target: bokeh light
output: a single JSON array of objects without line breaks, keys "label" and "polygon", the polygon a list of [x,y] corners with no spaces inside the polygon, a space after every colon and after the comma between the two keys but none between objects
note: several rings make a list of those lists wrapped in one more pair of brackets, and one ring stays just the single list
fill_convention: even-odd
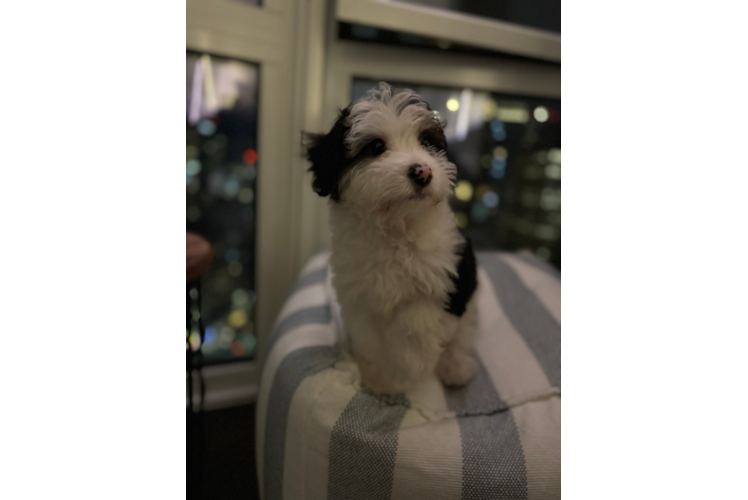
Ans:
[{"label": "bokeh light", "polygon": [[250,148],[246,150],[242,153],[242,158],[245,163],[249,165],[253,165],[257,162],[258,158],[258,155],[254,148]]},{"label": "bokeh light", "polygon": [[549,162],[557,163],[561,164],[561,149],[556,148],[552,148],[548,150],[547,157]]},{"label": "bokeh light", "polygon": [[206,119],[202,119],[197,125],[197,130],[200,135],[206,136],[210,136],[214,134],[216,130],[216,125],[213,121]]},{"label": "bokeh light", "polygon": [[199,153],[199,149],[194,145],[187,145],[186,148],[186,159],[188,160],[193,159],[198,157]]},{"label": "bokeh light", "polygon": [[234,356],[238,357],[243,355],[246,351],[246,347],[243,342],[239,341],[240,340],[235,340],[231,345],[231,352]]},{"label": "bokeh light", "polygon": [[497,111],[497,102],[493,99],[489,98],[484,102],[482,111],[483,117],[483,122],[488,122],[492,120],[495,116]]},{"label": "bokeh light", "polygon": [[561,167],[557,164],[552,163],[545,166],[545,174],[547,178],[557,180],[561,179]]},{"label": "bokeh light", "polygon": [[186,171],[188,175],[194,176],[200,173],[201,169],[201,162],[196,159],[191,159],[186,161]]},{"label": "bokeh light", "polygon": [[498,194],[492,191],[488,191],[483,195],[481,199],[484,205],[488,208],[494,208],[498,206],[499,202],[499,198]]},{"label": "bokeh light", "polygon": [[246,313],[241,310],[234,310],[229,314],[228,319],[229,324],[234,328],[240,328],[246,324],[248,319]]},{"label": "bokeh light", "polygon": [[210,326],[205,329],[205,334],[204,345],[211,345],[215,343],[218,337],[218,335],[217,331],[214,327]]},{"label": "bokeh light", "polygon": [[232,304],[236,307],[242,307],[249,303],[249,295],[246,290],[239,288],[232,292]]},{"label": "bokeh light", "polygon": [[447,101],[446,106],[448,110],[454,112],[458,110],[460,106],[460,104],[458,100],[454,98],[452,98]]},{"label": "bokeh light", "polygon": [[489,175],[493,178],[499,180],[504,178],[505,175],[507,162],[505,160],[494,158],[492,161],[491,170],[490,168]]},{"label": "bokeh light", "polygon": [[227,197],[231,198],[235,197],[238,193],[241,187],[239,183],[236,179],[229,178],[224,185],[224,192]]},{"label": "bokeh light", "polygon": [[473,184],[466,180],[462,180],[457,183],[455,190],[455,194],[456,198],[460,200],[465,202],[470,201],[473,195]]},{"label": "bokeh light", "polygon": [[503,141],[507,138],[505,127],[503,122],[498,120],[493,120],[490,125],[492,136],[494,140],[499,142]]},{"label": "bokeh light", "polygon": [[238,199],[241,203],[248,204],[253,202],[254,198],[254,191],[250,188],[245,187],[240,190],[238,195]]},{"label": "bokeh light", "polygon": [[501,121],[509,123],[519,123],[521,124],[529,122],[529,111],[523,107],[499,107],[496,114],[496,118]]},{"label": "bokeh light", "polygon": [[189,340],[192,350],[196,350],[199,349],[200,345],[200,337],[199,332],[194,331],[190,333]]},{"label": "bokeh light", "polygon": [[506,160],[508,157],[508,151],[506,147],[502,146],[496,146],[493,150],[493,158],[499,159],[502,160]]},{"label": "bokeh light", "polygon": [[535,120],[542,123],[547,121],[549,117],[549,112],[547,108],[543,106],[540,106],[536,107],[533,113]]}]

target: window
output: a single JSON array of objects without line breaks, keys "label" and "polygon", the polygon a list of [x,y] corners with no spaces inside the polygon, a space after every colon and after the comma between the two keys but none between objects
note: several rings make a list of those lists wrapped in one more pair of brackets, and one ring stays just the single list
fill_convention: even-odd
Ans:
[{"label": "window", "polygon": [[[202,54],[187,52],[186,156],[187,230],[201,234],[213,245],[214,261],[201,278],[202,296],[201,312],[206,335],[202,349],[206,363],[252,358],[256,344],[254,323],[255,285],[255,218],[256,182],[260,161],[257,143],[257,113],[258,65]],[[189,338],[194,347],[199,346],[199,336],[196,331]]]},{"label": "window", "polygon": [[[445,130],[448,142],[448,158],[458,166],[458,180],[452,204],[458,226],[464,230],[477,250],[499,249],[510,250],[528,248],[560,269],[561,201],[561,100],[513,95],[475,90],[389,82],[396,87],[406,87],[418,92],[447,123]],[[352,87],[352,100],[357,100],[376,84],[376,80],[355,78]]]}]

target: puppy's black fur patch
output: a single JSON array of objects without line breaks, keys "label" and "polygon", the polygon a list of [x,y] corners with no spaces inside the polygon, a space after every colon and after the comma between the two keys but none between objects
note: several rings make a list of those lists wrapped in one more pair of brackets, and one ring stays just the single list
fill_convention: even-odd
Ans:
[{"label": "puppy's black fur patch", "polygon": [[342,175],[354,160],[347,157],[347,153],[344,140],[350,128],[345,122],[350,113],[350,106],[342,111],[340,116],[328,134],[314,134],[308,133],[303,135],[303,142],[306,149],[306,158],[313,164],[308,170],[314,173],[313,188],[318,195],[324,197],[329,195],[335,201],[340,201],[340,194],[338,188],[338,183]]},{"label": "puppy's black fur patch", "polygon": [[467,304],[472,296],[477,287],[477,275],[476,260],[470,239],[463,234],[465,244],[457,252],[460,258],[457,268],[457,276],[450,276],[456,288],[455,292],[449,294],[449,305],[444,307],[446,311],[459,317],[463,315],[466,309]]}]

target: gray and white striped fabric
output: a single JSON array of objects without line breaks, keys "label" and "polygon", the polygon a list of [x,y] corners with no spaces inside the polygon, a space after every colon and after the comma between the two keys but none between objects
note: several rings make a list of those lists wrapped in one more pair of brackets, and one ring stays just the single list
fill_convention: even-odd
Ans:
[{"label": "gray and white striped fabric", "polygon": [[272,334],[270,350],[263,369],[257,407],[257,461],[261,495],[264,500],[295,499],[361,500],[416,499],[560,499],[560,275],[530,254],[478,253],[479,271],[478,303],[479,329],[476,351],[481,366],[477,375],[465,388],[447,389],[434,377],[404,396],[379,398],[360,391],[359,370],[341,346],[343,329],[328,270],[328,252],[311,258],[280,314]]}]

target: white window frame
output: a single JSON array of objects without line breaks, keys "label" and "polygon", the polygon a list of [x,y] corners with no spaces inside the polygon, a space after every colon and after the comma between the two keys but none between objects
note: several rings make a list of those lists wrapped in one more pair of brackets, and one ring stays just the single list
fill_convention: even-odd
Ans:
[{"label": "white window frame", "polygon": [[[255,330],[258,341],[255,360],[235,363],[230,367],[208,367],[203,370],[206,386],[206,408],[251,402],[259,379],[259,366],[266,353],[270,331],[299,271],[305,262],[326,241],[323,212],[326,208],[323,201],[310,190],[311,179],[301,154],[300,130],[315,130],[321,117],[324,59],[326,0],[263,0],[263,5],[255,6],[236,0],[186,0],[186,50],[245,60],[259,65],[257,148],[259,153],[256,207],[255,261],[256,291]],[[195,401],[199,401],[199,386],[194,384]]]},{"label": "white window frame", "polygon": [[482,48],[556,62],[561,62],[561,38],[560,34],[501,21],[435,8],[389,0],[337,0],[336,16],[338,20],[447,40]]}]

